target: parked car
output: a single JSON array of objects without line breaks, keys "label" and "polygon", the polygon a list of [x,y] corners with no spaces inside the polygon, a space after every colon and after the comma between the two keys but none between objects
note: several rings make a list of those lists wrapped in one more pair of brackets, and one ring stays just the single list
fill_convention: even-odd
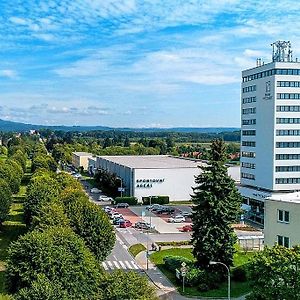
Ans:
[{"label": "parked car", "polygon": [[110,218],[113,219],[118,218],[122,218],[123,216],[123,215],[117,212],[113,212],[110,214]]},{"label": "parked car", "polygon": [[120,225],[120,221],[121,222],[125,221],[123,217],[119,218],[114,218],[113,221],[113,225]]},{"label": "parked car", "polygon": [[190,211],[180,211],[180,215],[185,216],[183,217],[190,218],[192,216],[192,212]]},{"label": "parked car", "polygon": [[185,232],[189,232],[193,230],[192,225],[186,225],[184,226],[183,226],[181,231]]},{"label": "parked car", "polygon": [[129,206],[129,204],[127,203],[118,203],[116,206],[116,208],[128,208]]},{"label": "parked car", "polygon": [[97,194],[103,192],[101,190],[95,187],[91,189],[90,192],[93,193]]},{"label": "parked car", "polygon": [[121,228],[131,227],[132,226],[132,222],[129,220],[122,220],[124,221],[120,220],[119,225]]},{"label": "parked car", "polygon": [[157,208],[159,208],[163,205],[158,204],[154,204],[146,206],[147,211],[148,210],[151,210]]},{"label": "parked car", "polygon": [[154,206],[154,207],[150,209],[150,211],[155,212],[159,210],[164,206],[160,205],[156,205],[158,206]]},{"label": "parked car", "polygon": [[113,201],[113,198],[103,195],[100,195],[98,199],[100,201]]},{"label": "parked car", "polygon": [[116,209],[112,207],[106,206],[104,209],[105,212],[109,214],[115,211],[116,211]]},{"label": "parked car", "polygon": [[168,220],[168,222],[173,223],[178,223],[185,222],[185,217],[181,215],[175,215],[177,216],[170,217]]},{"label": "parked car", "polygon": [[155,227],[154,225],[150,225],[150,223],[143,221],[139,221],[135,223],[134,227],[140,229],[144,229],[148,230],[150,229],[154,229]]},{"label": "parked car", "polygon": [[175,209],[171,207],[163,207],[155,211],[157,214],[171,214],[175,212]]},{"label": "parked car", "polygon": [[74,178],[79,179],[83,176],[82,175],[78,173],[76,173],[72,175]]}]

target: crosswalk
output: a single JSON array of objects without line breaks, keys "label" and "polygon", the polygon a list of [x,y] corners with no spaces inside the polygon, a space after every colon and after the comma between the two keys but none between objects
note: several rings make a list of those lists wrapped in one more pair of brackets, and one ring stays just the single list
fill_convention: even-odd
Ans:
[{"label": "crosswalk", "polygon": [[102,262],[102,264],[103,268],[107,271],[116,269],[131,270],[138,270],[141,268],[132,260],[130,261],[106,261]]}]

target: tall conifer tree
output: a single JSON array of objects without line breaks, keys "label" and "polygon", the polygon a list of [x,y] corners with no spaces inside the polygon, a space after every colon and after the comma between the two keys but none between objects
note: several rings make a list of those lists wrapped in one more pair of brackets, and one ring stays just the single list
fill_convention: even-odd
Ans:
[{"label": "tall conifer tree", "polygon": [[202,171],[195,179],[196,187],[193,188],[194,193],[192,196],[192,200],[195,205],[193,212],[193,230],[192,241],[194,246],[193,253],[197,260],[198,267],[207,268],[210,261],[218,261],[230,266],[233,262],[234,246],[237,239],[231,226],[237,219],[240,213],[241,197],[235,185],[234,181],[228,174],[225,164],[226,158],[225,143],[221,140],[214,140],[211,145],[210,154],[210,160],[207,166],[201,167]]}]

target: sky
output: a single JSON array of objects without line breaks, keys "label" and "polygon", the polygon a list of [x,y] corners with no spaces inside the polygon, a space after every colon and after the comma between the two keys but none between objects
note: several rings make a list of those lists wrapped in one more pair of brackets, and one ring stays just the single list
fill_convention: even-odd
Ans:
[{"label": "sky", "polygon": [[55,125],[99,125],[117,127],[240,127],[240,96],[241,70],[255,66],[256,58],[260,57],[266,63],[271,61],[271,43],[277,40],[291,40],[295,56],[300,55],[300,1],[252,0],[245,1],[225,0],[43,0],[0,0],[0,119],[36,124]]}]

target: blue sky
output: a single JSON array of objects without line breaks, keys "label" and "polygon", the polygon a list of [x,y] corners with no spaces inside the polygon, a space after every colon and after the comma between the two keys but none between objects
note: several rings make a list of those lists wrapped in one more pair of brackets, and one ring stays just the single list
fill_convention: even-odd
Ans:
[{"label": "blue sky", "polygon": [[0,8],[0,118],[8,120],[38,124],[93,125],[105,125],[117,127],[173,127],[184,126],[203,127],[240,126],[240,77],[242,69],[254,67],[256,58],[261,57],[268,63],[271,57],[270,43],[279,39],[291,40],[295,56],[300,53],[300,1],[282,1],[186,0],[29,0],[1,0]]}]

